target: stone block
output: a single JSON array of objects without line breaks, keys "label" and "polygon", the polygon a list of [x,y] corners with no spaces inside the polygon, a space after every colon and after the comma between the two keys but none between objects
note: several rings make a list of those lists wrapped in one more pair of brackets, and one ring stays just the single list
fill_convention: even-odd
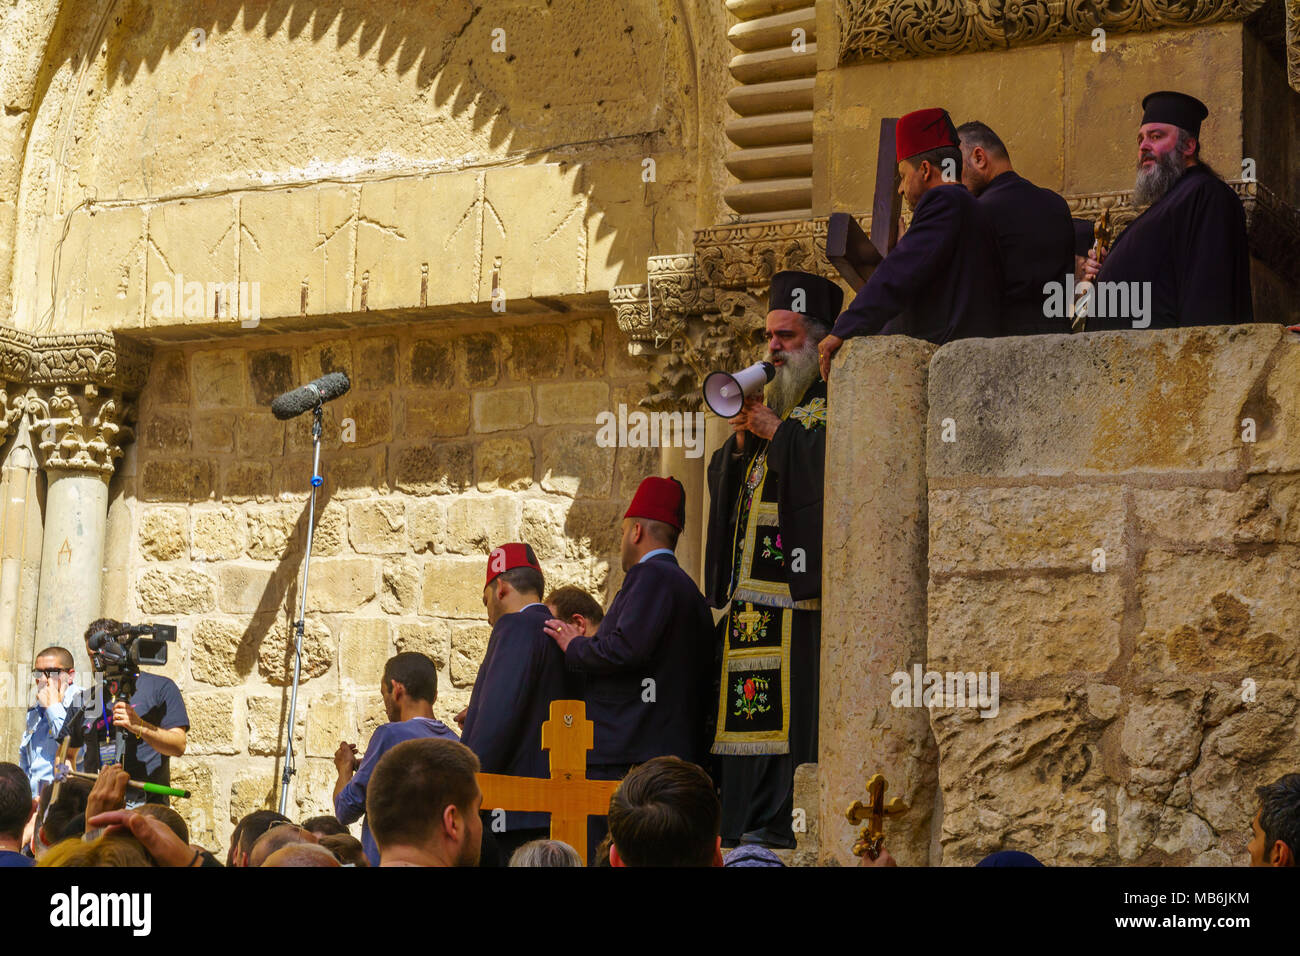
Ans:
[{"label": "stone block", "polygon": [[534,459],[532,442],[528,438],[494,437],[478,442],[475,452],[475,474],[477,489],[482,492],[490,492],[495,490],[522,491],[533,485]]},{"label": "stone block", "polygon": [[569,344],[569,351],[574,377],[581,379],[603,378],[606,373],[605,352],[603,330],[603,322],[598,319],[577,320],[568,324],[567,329]]},{"label": "stone block", "polygon": [[190,728],[187,734],[186,752],[195,755],[234,754],[241,752],[243,748],[236,722],[237,709],[235,695],[229,692],[212,693],[193,693],[186,695],[185,704],[190,720]]},{"label": "stone block", "polygon": [[601,498],[609,496],[612,483],[615,448],[601,448],[596,442],[594,428],[590,430],[554,430],[545,434],[542,441],[541,486],[545,491],[570,497]]},{"label": "stone block", "polygon": [[935,353],[929,377],[928,469],[931,478],[1138,473],[1169,471],[1232,471],[1243,463],[1240,414],[1285,333],[1279,326],[1251,325],[1189,328],[1148,333],[1101,332],[1084,336],[1027,336],[1012,350],[1000,339],[969,339],[951,343]]},{"label": "stone block", "polygon": [[307,716],[306,727],[306,754],[310,757],[332,757],[341,742],[345,741],[357,744],[359,749],[364,749],[366,738],[359,733],[359,721],[355,706],[348,696],[330,692],[321,695],[314,700]]},{"label": "stone block", "polygon": [[470,388],[486,388],[496,384],[500,374],[500,365],[501,359],[497,337],[487,333],[475,333],[460,337],[456,341],[457,364],[463,385]]},{"label": "stone block", "polygon": [[456,388],[456,344],[454,340],[443,337],[416,339],[410,346],[408,366],[408,383],[418,388],[432,388],[445,391]]},{"label": "stone block", "polygon": [[185,557],[189,550],[188,523],[185,508],[149,508],[142,516],[137,537],[139,552],[146,560],[167,561]]},{"label": "stone block", "polygon": [[272,489],[272,464],[268,461],[233,461],[223,464],[221,472],[221,496],[225,501],[239,502],[269,499]]},{"label": "stone block", "polygon": [[338,773],[331,759],[307,757],[301,764],[293,785],[293,804],[297,809],[296,818],[301,820],[320,815],[334,815],[332,791]]},{"label": "stone block", "polygon": [[536,296],[562,295],[585,291],[586,256],[585,231],[586,198],[580,165],[547,163],[488,169],[484,181],[484,200],[498,215],[483,218],[482,262],[500,261],[499,270],[484,269],[479,281],[478,302],[492,299],[494,277],[508,300]]},{"label": "stone block", "polygon": [[563,503],[539,498],[523,499],[519,538],[532,545],[540,563],[565,557],[566,552],[565,526],[567,499],[563,499]]},{"label": "stone block", "polygon": [[661,466],[661,450],[657,447],[649,447],[639,448],[626,447],[616,449],[615,459],[618,481],[612,496],[619,501],[630,502],[642,480],[648,476],[659,474]]},{"label": "stone block", "polygon": [[495,495],[486,498],[460,497],[453,500],[447,505],[446,550],[458,554],[487,554],[498,545],[517,540],[520,517],[520,503],[517,497],[509,495]]},{"label": "stone block", "polygon": [[[146,325],[164,327],[237,321],[239,306],[237,293],[219,303],[217,285],[224,287],[237,280],[238,207],[235,198],[227,196],[205,200],[184,200],[159,204],[150,210],[148,229],[149,237],[147,260],[149,296]],[[218,311],[224,306],[226,311],[223,319]]]},{"label": "stone block", "polygon": [[[342,553],[347,542],[347,513],[345,504],[340,501],[329,501],[322,509],[318,501],[312,544],[312,556],[332,556]],[[308,520],[307,507],[305,506],[298,520],[296,533],[301,536],[300,547],[304,546]]]},{"label": "stone block", "polygon": [[240,281],[259,282],[261,314],[266,318],[346,312],[352,310],[352,269],[338,264],[354,263],[356,238],[353,208],[356,185],[329,185],[309,188],[249,193],[242,196],[240,212]]},{"label": "stone block", "polygon": [[1139,592],[1144,626],[1137,636],[1134,654],[1135,665],[1169,674],[1241,674],[1259,681],[1269,678],[1300,679],[1300,637],[1294,623],[1300,619],[1300,599],[1291,585],[1300,571],[1300,551],[1287,545],[1267,554],[1179,553],[1156,550],[1147,553],[1139,579]]},{"label": "stone block", "polygon": [[254,404],[259,407],[259,417],[267,417],[266,409],[276,397],[297,387],[303,377],[295,373],[294,352],[289,349],[276,348],[253,351],[248,355],[249,385]]},{"label": "stone block", "polygon": [[303,377],[310,381],[331,373],[340,372],[346,374],[351,382],[355,377],[355,370],[352,343],[348,338],[335,338],[324,340],[316,339],[302,349],[300,359]]},{"label": "stone block", "polygon": [[1266,543],[1276,540],[1283,516],[1271,508],[1268,489],[1246,485],[1235,491],[1199,488],[1135,489],[1133,493],[1134,506],[1141,533],[1149,539],[1186,545]]},{"label": "stone block", "polygon": [[153,568],[142,573],[138,579],[136,591],[140,608],[145,614],[178,615],[202,613],[214,610],[216,590],[214,580],[205,573],[187,568]]},{"label": "stone block", "polygon": [[440,671],[447,666],[451,638],[452,626],[448,621],[422,619],[417,621],[405,621],[397,623],[395,645],[397,653],[414,652],[424,654],[432,660]]},{"label": "stone block", "polygon": [[475,432],[485,433],[521,428],[531,424],[534,412],[534,405],[531,388],[526,387],[497,389],[487,392],[474,392],[472,416]]},{"label": "stone block", "polygon": [[161,501],[199,501],[208,499],[212,493],[214,473],[211,461],[203,458],[176,459],[171,458],[146,460],[142,465],[140,483],[141,496],[146,500]]},{"label": "stone block", "polygon": [[622,532],[622,519],[628,505],[620,501],[593,501],[577,500],[569,508],[560,542],[564,548],[566,557],[582,561],[598,557],[617,559],[621,548]]},{"label": "stone block", "polygon": [[236,443],[240,457],[247,459],[270,459],[279,458],[284,455],[286,446],[286,424],[269,415],[264,411],[241,413],[237,419],[237,430]]},{"label": "stone block", "polygon": [[411,438],[421,438],[463,436],[469,432],[470,418],[470,395],[463,391],[452,392],[409,393],[402,399],[405,419],[404,435]]},{"label": "stone block", "polygon": [[248,405],[248,395],[245,387],[247,379],[244,351],[227,348],[194,352],[191,358],[191,372],[195,406],[200,407],[237,407]]},{"label": "stone block", "polygon": [[[285,730],[290,702],[288,692],[273,696],[249,696],[245,702],[247,718],[248,752],[254,755],[279,755],[285,750]],[[301,752],[307,713],[310,709],[310,702],[300,697],[295,716],[295,751]]]},{"label": "stone block", "polygon": [[536,419],[539,424],[546,426],[560,424],[588,424],[595,430],[598,415],[611,410],[609,386],[604,382],[566,382],[537,386],[537,408]]},{"label": "stone block", "polygon": [[190,404],[190,384],[189,373],[184,353],[175,349],[155,351],[146,392],[152,401],[161,406],[185,406]]},{"label": "stone block", "polygon": [[[971,671],[998,672],[1003,682],[1081,671],[1101,675],[1116,662],[1120,651],[1120,630],[1124,612],[1124,586],[1119,572],[1095,573],[1088,572],[1061,577],[989,578],[956,578],[931,582],[929,606],[929,668],[940,671]],[[906,661],[900,661],[890,669],[905,670]]]},{"label": "stone block", "polygon": [[529,383],[544,379],[552,379],[565,375],[567,339],[564,327],[559,325],[531,325],[512,329],[506,338],[507,348],[505,360],[508,373],[514,381]]},{"label": "stone block", "polygon": [[377,562],[371,559],[355,558],[323,558],[312,562],[307,599],[307,609],[327,613],[350,612],[360,609],[377,595]]},{"label": "stone block", "polygon": [[192,444],[195,451],[204,454],[230,452],[235,449],[235,425],[237,413],[230,411],[200,411],[195,414],[192,432]]},{"label": "stone block", "polygon": [[256,657],[256,625],[250,626],[245,619],[208,617],[198,621],[194,628],[193,643],[190,652],[190,669],[192,678],[196,681],[222,687],[240,686],[251,671]]},{"label": "stone block", "polygon": [[247,538],[247,556],[256,560],[280,561],[289,554],[299,518],[300,510],[298,506],[286,504],[250,506],[243,511],[246,520]]},{"label": "stone block", "polygon": [[159,411],[148,417],[140,430],[143,447],[151,451],[160,452],[188,452],[190,448],[191,435],[189,414],[183,411],[173,412]]},{"label": "stone block", "polygon": [[279,780],[272,766],[268,765],[264,768],[250,769],[237,771],[231,785],[229,802],[231,823],[236,823],[250,812],[262,809],[274,809],[278,806]]},{"label": "stone block", "polygon": [[465,689],[448,688],[445,692],[440,689],[439,696],[433,707],[435,719],[439,720],[452,729],[459,730],[458,726],[454,721],[455,716],[468,707],[471,696],[471,690]]},{"label": "stone block", "polygon": [[930,574],[1051,568],[1085,570],[1093,566],[1096,548],[1104,549],[1105,567],[1114,571],[1126,561],[1123,539],[1125,517],[1124,490],[1116,486],[1077,486],[1072,488],[1018,487],[1006,488],[978,488],[932,491],[929,496]]},{"label": "stone block", "polygon": [[380,336],[361,340],[356,343],[357,366],[355,387],[361,390],[380,389],[390,389],[398,385],[398,342],[395,336]]},{"label": "stone block", "polygon": [[421,614],[433,617],[483,619],[486,613],[483,602],[484,581],[486,573],[486,558],[470,558],[433,557],[426,562],[422,587]]},{"label": "stone block", "polygon": [[438,499],[410,501],[406,510],[409,538],[412,550],[417,553],[442,553],[445,549],[446,523],[445,505]]},{"label": "stone block", "polygon": [[[1277,348],[1276,361],[1260,393],[1239,407],[1240,414],[1234,423],[1238,439],[1243,437],[1245,417],[1253,420],[1255,443],[1247,446],[1250,450],[1249,473],[1292,473],[1300,471],[1300,453],[1297,449],[1297,437],[1300,433],[1300,410],[1296,409],[1293,397],[1300,386],[1300,348],[1292,336],[1282,333]],[[1267,327],[1277,331],[1277,326]]]},{"label": "stone block", "polygon": [[218,561],[235,559],[242,555],[247,546],[247,538],[244,516],[235,508],[222,508],[215,510],[193,511],[193,543],[192,556],[194,560]]},{"label": "stone block", "polygon": [[[322,464],[322,474],[325,486],[332,489],[335,496],[341,499],[369,497],[387,490],[387,449],[381,446],[353,452],[333,452]],[[293,474],[297,487],[305,487],[310,477],[310,466],[305,469],[294,469]]]},{"label": "stone block", "polygon": [[[258,648],[258,669],[263,679],[273,686],[287,686],[292,684],[295,661],[296,636],[291,622],[282,616],[257,626],[266,628]],[[322,621],[309,615],[305,623],[302,645],[300,683],[305,683],[324,674],[330,669],[334,656],[335,643],[328,628]]]},{"label": "stone block", "polygon": [[[68,331],[141,327],[145,322],[145,299],[146,267],[144,260],[146,212],[139,207],[105,208],[76,208],[67,218],[66,233],[59,247],[59,266],[54,297],[52,320],[57,328]],[[40,297],[42,312],[51,305],[44,291]]]},{"label": "stone block", "polygon": [[[418,307],[476,301],[474,274],[478,230],[472,227],[474,207],[479,201],[479,173],[470,171],[419,178],[362,183],[357,233],[357,272],[355,297],[360,307],[373,310]],[[366,305],[361,306],[360,277],[366,276]]]},{"label": "stone block", "polygon": [[188,799],[181,799],[173,801],[173,807],[186,823],[191,841],[201,846],[221,847],[229,842],[225,834],[220,831],[217,804],[218,787],[214,783],[214,776],[210,761],[182,756],[169,760],[169,774],[171,786],[189,791],[191,795]]},{"label": "stone block", "polygon": [[466,490],[473,481],[473,445],[469,443],[440,443],[433,446],[412,446],[396,452],[394,483],[398,491],[413,495],[454,494]]},{"label": "stone block", "polygon": [[272,613],[282,610],[289,611],[288,582],[276,567],[223,563],[217,570],[220,590],[218,603],[223,612],[235,614]]},{"label": "stone block", "polygon": [[486,651],[491,634],[491,627],[483,621],[474,623],[457,623],[452,625],[450,649],[449,673],[453,687],[467,688],[472,686],[478,670]]},{"label": "stone block", "polygon": [[343,619],[339,627],[339,658],[340,677],[346,687],[349,682],[366,690],[373,690],[379,686],[385,663],[392,656],[388,620],[382,617],[370,618],[351,617]]},{"label": "stone block", "polygon": [[402,500],[379,499],[368,501],[354,501],[348,503],[348,537],[354,551],[366,554],[386,554],[406,552],[409,546],[406,530],[405,504]]},{"label": "stone block", "polygon": [[383,612],[390,614],[401,614],[415,611],[419,604],[421,572],[419,560],[408,556],[400,556],[385,561],[381,573],[380,605]]}]

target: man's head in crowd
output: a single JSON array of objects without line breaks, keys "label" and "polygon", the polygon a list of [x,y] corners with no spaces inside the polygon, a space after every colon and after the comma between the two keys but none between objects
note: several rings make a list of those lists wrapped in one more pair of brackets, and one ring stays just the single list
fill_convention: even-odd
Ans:
[{"label": "man's head in crowd", "polygon": [[711,778],[699,766],[672,756],[662,756],[645,762],[628,773],[611,799],[608,820],[611,839],[610,862],[612,866],[706,867],[723,865],[720,833],[721,811]]},{"label": "man's head in crowd", "polygon": [[896,153],[900,178],[899,192],[914,210],[925,193],[938,186],[957,183],[961,174],[963,158],[957,133],[947,112],[939,107],[910,112],[899,119],[896,129]]},{"label": "man's head in crowd", "polygon": [[73,838],[64,840],[53,846],[36,862],[38,867],[150,867],[155,863],[140,842],[131,835],[102,836],[91,842]]},{"label": "man's head in crowd", "polygon": [[575,848],[562,841],[546,839],[540,839],[526,843],[518,848],[510,858],[508,867],[556,867],[565,868],[582,867],[584,863]]},{"label": "man's head in crowd", "polygon": [[381,681],[381,694],[389,722],[397,722],[416,715],[413,711],[422,711],[431,707],[437,698],[437,667],[426,655],[416,652],[405,652],[395,655],[386,662]]},{"label": "man's head in crowd", "polygon": [[0,849],[17,851],[26,827],[34,812],[34,802],[31,795],[31,785],[28,777],[17,764],[0,761]]},{"label": "man's head in crowd", "polygon": [[664,548],[674,551],[685,520],[685,494],[683,486],[676,478],[651,476],[642,480],[622,521],[621,566],[626,573],[651,551]]},{"label": "man's head in crowd", "polygon": [[553,590],[544,602],[554,617],[581,628],[584,635],[590,637],[596,634],[603,616],[603,611],[600,605],[590,594],[577,586],[566,586]]},{"label": "man's head in crowd", "polygon": [[1208,116],[1208,109],[1196,98],[1177,92],[1161,91],[1147,95],[1143,101],[1144,114],[1138,133],[1138,149],[1139,153],[1133,201],[1140,206],[1150,205],[1165,195],[1190,167],[1199,163],[1201,122]]},{"label": "man's head in crowd", "polygon": [[957,130],[962,158],[961,181],[973,195],[979,196],[997,176],[1013,169],[1006,146],[993,130],[982,122],[973,121],[962,124]]},{"label": "man's head in crowd", "polygon": [[90,781],[73,778],[59,784],[57,799],[54,794],[55,786],[52,782],[42,787],[38,808],[33,850],[38,859],[50,847],[71,835],[80,835],[84,828],[84,814],[93,785]]},{"label": "man's head in crowd", "polygon": [[273,853],[260,865],[264,867],[337,867],[341,865],[338,859],[325,847],[312,843],[299,842],[284,846]]},{"label": "man's head in crowd", "polygon": [[341,865],[350,865],[356,867],[368,867],[369,863],[364,853],[362,842],[348,833],[341,834],[331,834],[319,836],[320,845],[332,853]]},{"label": "man's head in crowd", "polygon": [[159,804],[150,804],[146,803],[136,808],[137,813],[158,819],[180,838],[183,843],[190,844],[188,827],[184,820],[178,812],[170,807]]},{"label": "man's head in crowd", "polygon": [[[42,650],[36,655],[33,666],[38,702],[45,706],[61,700],[68,687],[75,683],[74,661],[71,653],[65,648],[58,646],[51,646]],[[41,694],[46,688],[50,688],[46,694]]]},{"label": "man's head in crowd", "polygon": [[303,829],[313,833],[319,838],[329,835],[347,835],[351,831],[335,817],[330,815],[320,815],[304,820],[301,825]]},{"label": "man's head in crowd", "polygon": [[315,845],[318,841],[315,835],[292,823],[273,822],[263,835],[256,840],[249,854],[248,867],[261,867],[273,853],[286,846],[303,843]]},{"label": "man's head in crowd", "polygon": [[527,543],[509,543],[496,548],[489,554],[482,600],[487,610],[489,624],[494,625],[505,614],[517,612],[528,604],[540,602],[545,591],[545,579],[533,550]]},{"label": "man's head in crowd", "polygon": [[1259,808],[1252,820],[1252,838],[1248,845],[1251,866],[1297,867],[1297,856],[1300,852],[1300,773],[1290,773],[1269,784],[1258,788]]},{"label": "man's head in crowd", "polygon": [[843,303],[843,291],[836,284],[821,276],[792,270],[776,273],[771,280],[765,328],[767,345],[765,359],[775,367],[775,373],[765,390],[765,403],[780,417],[796,404],[820,374],[818,345],[829,333]]},{"label": "man's head in crowd", "polygon": [[428,738],[406,741],[395,746],[378,761],[367,788],[366,813],[371,831],[380,851],[381,865],[476,866],[479,858],[482,829],[480,815],[482,796],[477,780],[479,761],[467,747],[455,741]]},{"label": "man's head in crowd", "polygon": [[232,836],[232,845],[227,865],[243,867],[250,866],[249,857],[255,843],[276,821],[290,822],[287,817],[275,811],[263,809],[251,812],[239,821]]}]

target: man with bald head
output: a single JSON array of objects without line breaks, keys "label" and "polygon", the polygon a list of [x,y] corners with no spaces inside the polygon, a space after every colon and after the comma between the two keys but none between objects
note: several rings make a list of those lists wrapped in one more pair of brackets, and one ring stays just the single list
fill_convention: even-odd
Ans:
[{"label": "man with bald head", "polygon": [[265,867],[337,867],[341,866],[337,858],[325,847],[309,843],[301,842],[284,846],[270,855],[260,866]]},{"label": "man with bald head", "polygon": [[248,866],[253,867],[261,867],[277,851],[292,844],[318,844],[318,839],[314,834],[295,824],[289,823],[278,823],[266,831],[254,844],[248,859]]}]

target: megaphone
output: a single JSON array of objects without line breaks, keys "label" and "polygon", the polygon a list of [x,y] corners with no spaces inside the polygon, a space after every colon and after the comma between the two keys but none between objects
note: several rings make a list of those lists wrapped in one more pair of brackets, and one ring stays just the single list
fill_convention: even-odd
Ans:
[{"label": "megaphone", "polygon": [[747,398],[759,392],[775,376],[775,368],[772,363],[761,361],[734,374],[718,371],[711,373],[704,382],[703,395],[707,405],[716,414],[725,418],[732,418],[741,411]]}]

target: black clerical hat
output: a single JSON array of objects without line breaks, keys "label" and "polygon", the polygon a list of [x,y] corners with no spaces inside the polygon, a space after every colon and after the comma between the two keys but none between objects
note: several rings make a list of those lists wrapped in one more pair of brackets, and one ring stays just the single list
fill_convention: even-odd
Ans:
[{"label": "black clerical hat", "polygon": [[1208,108],[1199,100],[1189,95],[1173,91],[1158,91],[1147,95],[1142,102],[1144,113],[1140,124],[1155,123],[1171,124],[1184,130],[1194,137],[1199,137],[1201,123],[1208,115]]},{"label": "black clerical hat", "polygon": [[1078,218],[1072,218],[1074,230],[1074,252],[1076,256],[1087,257],[1094,243],[1094,225],[1090,220]]},{"label": "black clerical hat", "polygon": [[769,296],[768,311],[784,310],[797,312],[829,326],[834,324],[842,306],[843,292],[839,286],[822,276],[804,272],[791,270],[779,272],[772,277]]}]

